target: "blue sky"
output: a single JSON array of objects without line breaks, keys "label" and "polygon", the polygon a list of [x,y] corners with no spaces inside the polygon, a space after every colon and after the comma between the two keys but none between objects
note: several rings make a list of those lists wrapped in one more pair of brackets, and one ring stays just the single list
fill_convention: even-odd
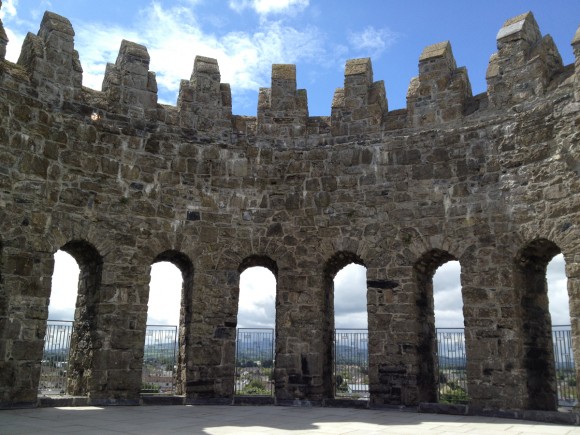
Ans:
[{"label": "blue sky", "polygon": [[485,92],[485,73],[490,55],[496,51],[496,35],[505,20],[532,9],[543,34],[552,34],[566,64],[574,62],[570,43],[580,22],[580,0],[507,1],[503,0],[468,1],[410,1],[370,0],[357,2],[334,0],[169,0],[162,1],[135,0],[5,0],[0,14],[9,35],[8,58],[16,61],[26,31],[37,32],[44,10],[51,10],[70,19],[76,32],[76,43],[84,70],[84,85],[100,90],[106,62],[115,62],[122,38],[147,45],[151,58],[151,69],[157,73],[160,102],[176,104],[179,81],[190,77],[195,55],[218,58],[223,81],[232,85],[234,114],[256,115],[258,88],[270,86],[271,63],[296,63],[298,87],[307,89],[310,115],[329,115],[334,89],[342,86],[345,61],[350,58],[372,57],[375,80],[384,80],[391,110],[405,107],[405,96],[411,78],[416,75],[419,55],[425,46],[450,39],[458,66],[467,66],[474,93]]},{"label": "blue sky", "polygon": [[[533,12],[543,34],[552,34],[566,65],[574,62],[570,43],[580,23],[580,0],[393,1],[389,0],[344,1],[336,0],[138,0],[4,0],[0,14],[9,38],[7,58],[16,62],[26,32],[37,32],[45,9],[63,15],[71,21],[76,33],[75,41],[84,71],[83,85],[100,90],[106,63],[115,62],[122,39],[141,43],[148,48],[151,58],[151,70],[157,73],[160,103],[176,104],[179,81],[191,77],[195,55],[217,58],[223,81],[232,85],[234,115],[256,115],[258,88],[270,86],[271,64],[276,63],[293,63],[297,65],[298,88],[307,88],[310,116],[329,115],[334,89],[343,85],[344,64],[349,58],[372,57],[375,80],[384,80],[390,109],[404,108],[408,83],[417,73],[418,57],[425,46],[450,39],[458,66],[467,67],[474,94],[485,92],[485,74],[490,56],[496,51],[496,34],[506,20],[529,10]],[[436,320],[439,326],[460,326],[462,322],[458,263],[449,263],[435,277]],[[254,326],[273,323],[273,309],[266,308],[273,299],[275,284],[270,277],[258,274],[257,278],[242,277],[242,291],[253,295],[254,303],[240,301],[240,326]],[[360,327],[365,318],[363,305],[356,307],[351,303],[365,293],[365,270],[354,268],[336,279],[337,314],[351,327]],[[55,275],[51,310],[52,316],[70,315],[76,289],[75,264],[62,260]],[[555,269],[548,277],[551,290],[550,299],[554,323],[568,323],[566,281],[563,271],[563,259],[554,260]],[[162,266],[155,266],[152,275],[152,291],[173,286],[179,288],[179,275]],[[150,323],[175,323],[175,315],[162,307],[176,305],[167,301],[167,292],[162,304],[152,297]],[[60,291],[73,293],[66,303]]]}]

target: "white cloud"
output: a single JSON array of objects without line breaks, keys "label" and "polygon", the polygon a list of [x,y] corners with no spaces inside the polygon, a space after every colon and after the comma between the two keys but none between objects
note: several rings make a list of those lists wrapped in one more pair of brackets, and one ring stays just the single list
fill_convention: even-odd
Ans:
[{"label": "white cloud", "polygon": [[334,279],[334,299],[335,321],[335,328],[368,328],[367,302],[366,267],[355,264],[349,264],[338,272]]},{"label": "white cloud", "polygon": [[181,272],[176,266],[169,262],[159,262],[151,265],[151,277],[149,289],[149,293],[147,325],[179,325],[181,301],[182,285],[183,281]]},{"label": "white cloud", "polygon": [[371,56],[376,59],[387,49],[394,44],[398,37],[397,34],[386,28],[376,29],[372,26],[368,26],[360,32],[349,32],[348,40],[354,50],[364,53]]},{"label": "white cloud", "polygon": [[54,269],[52,279],[52,286],[49,307],[49,320],[73,320],[78,290],[78,284],[80,269],[75,259],[67,253],[59,250],[54,255]]},{"label": "white cloud", "polygon": [[567,279],[565,273],[565,263],[563,255],[559,254],[552,259],[547,268],[548,293],[550,312],[553,325],[570,325],[569,298],[567,288]]},{"label": "white cloud", "polygon": [[5,18],[16,17],[17,14],[18,0],[6,0],[2,2],[2,6],[0,9],[0,19],[4,20]]},{"label": "white cloud", "polygon": [[223,82],[231,83],[234,96],[248,92],[257,93],[258,87],[269,86],[272,63],[294,63],[306,59],[316,59],[322,52],[321,45],[315,41],[319,40],[316,29],[310,28],[299,30],[278,22],[265,22],[253,32],[230,32],[220,36],[204,32],[196,16],[190,8],[176,7],[165,9],[159,4],[155,3],[143,13],[142,19],[146,25],[135,26],[145,30],[139,31],[99,24],[76,25],[76,44],[84,71],[83,85],[100,90],[106,62],[115,62],[121,40],[126,39],[145,45],[151,57],[150,70],[155,71],[160,92],[160,101],[175,105],[180,81],[191,77],[195,55],[212,57],[218,60]]},{"label": "white cloud", "polygon": [[252,267],[245,270],[240,277],[240,288],[238,312],[238,328],[274,328],[275,322],[275,310],[276,280],[272,272],[263,267]]},{"label": "white cloud", "polygon": [[309,6],[309,0],[229,0],[229,7],[235,11],[240,12],[246,9],[253,9],[258,15],[265,16],[272,14],[288,14],[293,15],[302,11]]},{"label": "white cloud", "polygon": [[451,261],[444,264],[437,269],[433,278],[433,291],[436,328],[450,328],[448,327],[461,328],[464,326],[463,309],[463,303],[461,291],[460,274],[461,269],[459,261]]}]

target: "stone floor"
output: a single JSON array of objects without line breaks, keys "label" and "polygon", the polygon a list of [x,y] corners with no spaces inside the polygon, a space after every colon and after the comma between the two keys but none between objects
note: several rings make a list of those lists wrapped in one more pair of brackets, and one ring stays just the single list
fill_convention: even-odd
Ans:
[{"label": "stone floor", "polygon": [[336,408],[309,408],[262,406],[258,407],[242,406],[136,406],[132,407],[82,407],[66,408],[62,407],[19,410],[0,410],[0,434],[145,434],[297,434],[411,434],[415,435],[424,434],[580,434],[580,427],[565,426],[516,420],[483,417],[425,414],[387,410],[368,410]]}]

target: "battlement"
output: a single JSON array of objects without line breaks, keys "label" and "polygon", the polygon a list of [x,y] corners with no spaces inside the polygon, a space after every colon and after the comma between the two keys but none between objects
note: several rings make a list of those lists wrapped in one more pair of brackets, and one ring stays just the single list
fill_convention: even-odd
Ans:
[{"label": "battlement", "polygon": [[[307,143],[325,143],[362,135],[372,135],[388,130],[406,128],[429,128],[435,125],[457,122],[480,110],[496,110],[515,105],[544,95],[557,78],[572,73],[575,79],[559,81],[573,84],[578,100],[579,76],[580,38],[577,33],[572,43],[576,57],[575,67],[566,69],[550,35],[542,36],[533,14],[528,12],[507,20],[497,34],[497,52],[491,56],[487,72],[487,93],[474,98],[466,67],[457,67],[449,40],[426,47],[419,57],[418,76],[412,79],[408,88],[406,110],[389,113],[384,81],[374,81],[372,64],[369,58],[353,59],[346,61],[343,87],[337,88],[333,98],[330,117],[309,117],[306,89],[296,89],[296,65],[272,65],[271,88],[260,88],[256,118],[232,116],[231,91],[229,84],[222,83],[217,59],[196,56],[191,79],[181,81],[176,107],[158,105],[156,74],[149,70],[149,55],[146,47],[129,41],[122,42],[116,62],[107,64],[102,87],[102,95],[89,94],[82,87],[82,69],[74,43],[74,31],[68,19],[46,11],[36,36],[30,33],[26,36],[18,63],[26,69],[41,98],[58,105],[68,101],[93,105],[103,111],[138,119],[176,124],[208,139],[228,143],[242,136],[252,141],[279,139],[281,146],[301,146]],[[0,22],[0,58],[4,57],[8,40]]]}]

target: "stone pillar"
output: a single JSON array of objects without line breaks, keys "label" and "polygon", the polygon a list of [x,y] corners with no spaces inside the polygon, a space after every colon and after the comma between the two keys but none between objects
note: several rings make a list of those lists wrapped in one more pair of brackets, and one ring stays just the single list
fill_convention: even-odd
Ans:
[{"label": "stone pillar", "polygon": [[472,96],[471,87],[465,66],[457,69],[450,42],[446,41],[426,47],[421,54],[419,61],[419,76],[412,79],[407,95],[408,123],[414,127],[451,121],[462,117],[468,99]]},{"label": "stone pillar", "polygon": [[195,57],[193,72],[189,81],[185,80],[181,81],[177,105],[179,113],[180,125],[185,128],[195,129],[199,132],[215,132],[222,141],[227,143],[231,142],[232,126],[232,114],[231,109],[232,105],[230,84],[220,83],[221,77],[218,63],[216,59],[199,56]]},{"label": "stone pillar", "polygon": [[372,272],[373,279],[367,281],[369,313],[369,385],[372,405],[416,405],[421,401],[433,400],[432,397],[425,396],[420,363],[426,349],[421,348],[420,334],[421,328],[427,326],[420,316],[416,292],[418,288],[415,283],[413,266],[407,267],[396,267],[379,274]]},{"label": "stone pillar", "polygon": [[201,258],[194,276],[194,289],[192,302],[191,327],[186,331],[185,348],[187,365],[185,375],[185,392],[188,403],[213,403],[230,404],[234,396],[235,352],[238,302],[239,298],[239,273],[235,270],[216,270],[206,269],[204,264],[213,264],[214,258]]},{"label": "stone pillar", "polygon": [[350,136],[376,132],[380,131],[380,127],[388,109],[384,81],[373,82],[373,72],[370,58],[348,59],[345,68],[344,88],[335,89],[331,112],[331,130],[333,136]]},{"label": "stone pillar", "polygon": [[33,82],[40,92],[40,98],[50,100],[59,104],[63,101],[76,101],[81,98],[82,84],[82,70],[78,53],[74,48],[74,31],[69,20],[52,12],[45,12],[39,31],[37,35],[28,33],[24,41],[18,63],[26,68],[30,75]]},{"label": "stone pillar", "polygon": [[575,87],[575,100],[580,102],[580,26],[576,32],[572,42],[572,46],[574,51],[575,59],[575,81],[574,79]]},{"label": "stone pillar", "polygon": [[48,302],[50,294],[51,278],[54,263],[52,255],[46,252],[34,252],[29,246],[19,246],[11,240],[5,238],[3,242],[1,271],[2,281],[0,285],[0,407],[36,406],[41,364],[48,311]]},{"label": "stone pillar", "polygon": [[528,401],[525,371],[523,360],[524,355],[520,297],[513,284],[513,253],[508,247],[494,248],[487,246],[472,246],[465,251],[459,259],[462,269],[461,274],[467,365],[467,377],[469,402],[474,408],[525,409]]},{"label": "stone pillar", "polygon": [[328,370],[332,371],[332,366],[325,365],[327,339],[327,332],[323,325],[328,321],[328,310],[322,277],[313,270],[310,275],[284,267],[278,271],[277,292],[276,370],[275,374],[277,404],[310,403],[321,403],[324,398],[331,397],[331,386],[325,385],[324,378]]},{"label": "stone pillar", "polygon": [[115,64],[107,63],[102,89],[107,95],[110,110],[117,113],[125,113],[132,118],[155,118],[157,105],[157,86],[155,73],[149,71],[150,58],[147,49],[142,45],[123,40],[121,44],[120,50]]},{"label": "stone pillar", "polygon": [[497,34],[497,44],[498,52],[492,55],[486,74],[489,100],[491,105],[498,108],[523,102],[531,98],[543,95],[552,78],[563,69],[562,60],[553,40],[549,35],[542,37],[537,23],[532,13],[529,12],[507,20]]},{"label": "stone pillar", "polygon": [[307,93],[305,89],[297,89],[296,74],[296,66],[289,64],[273,64],[272,69],[271,88],[260,88],[259,95],[257,117],[257,136],[268,137],[275,136],[281,139],[287,138],[292,139],[305,138],[308,118]]}]

